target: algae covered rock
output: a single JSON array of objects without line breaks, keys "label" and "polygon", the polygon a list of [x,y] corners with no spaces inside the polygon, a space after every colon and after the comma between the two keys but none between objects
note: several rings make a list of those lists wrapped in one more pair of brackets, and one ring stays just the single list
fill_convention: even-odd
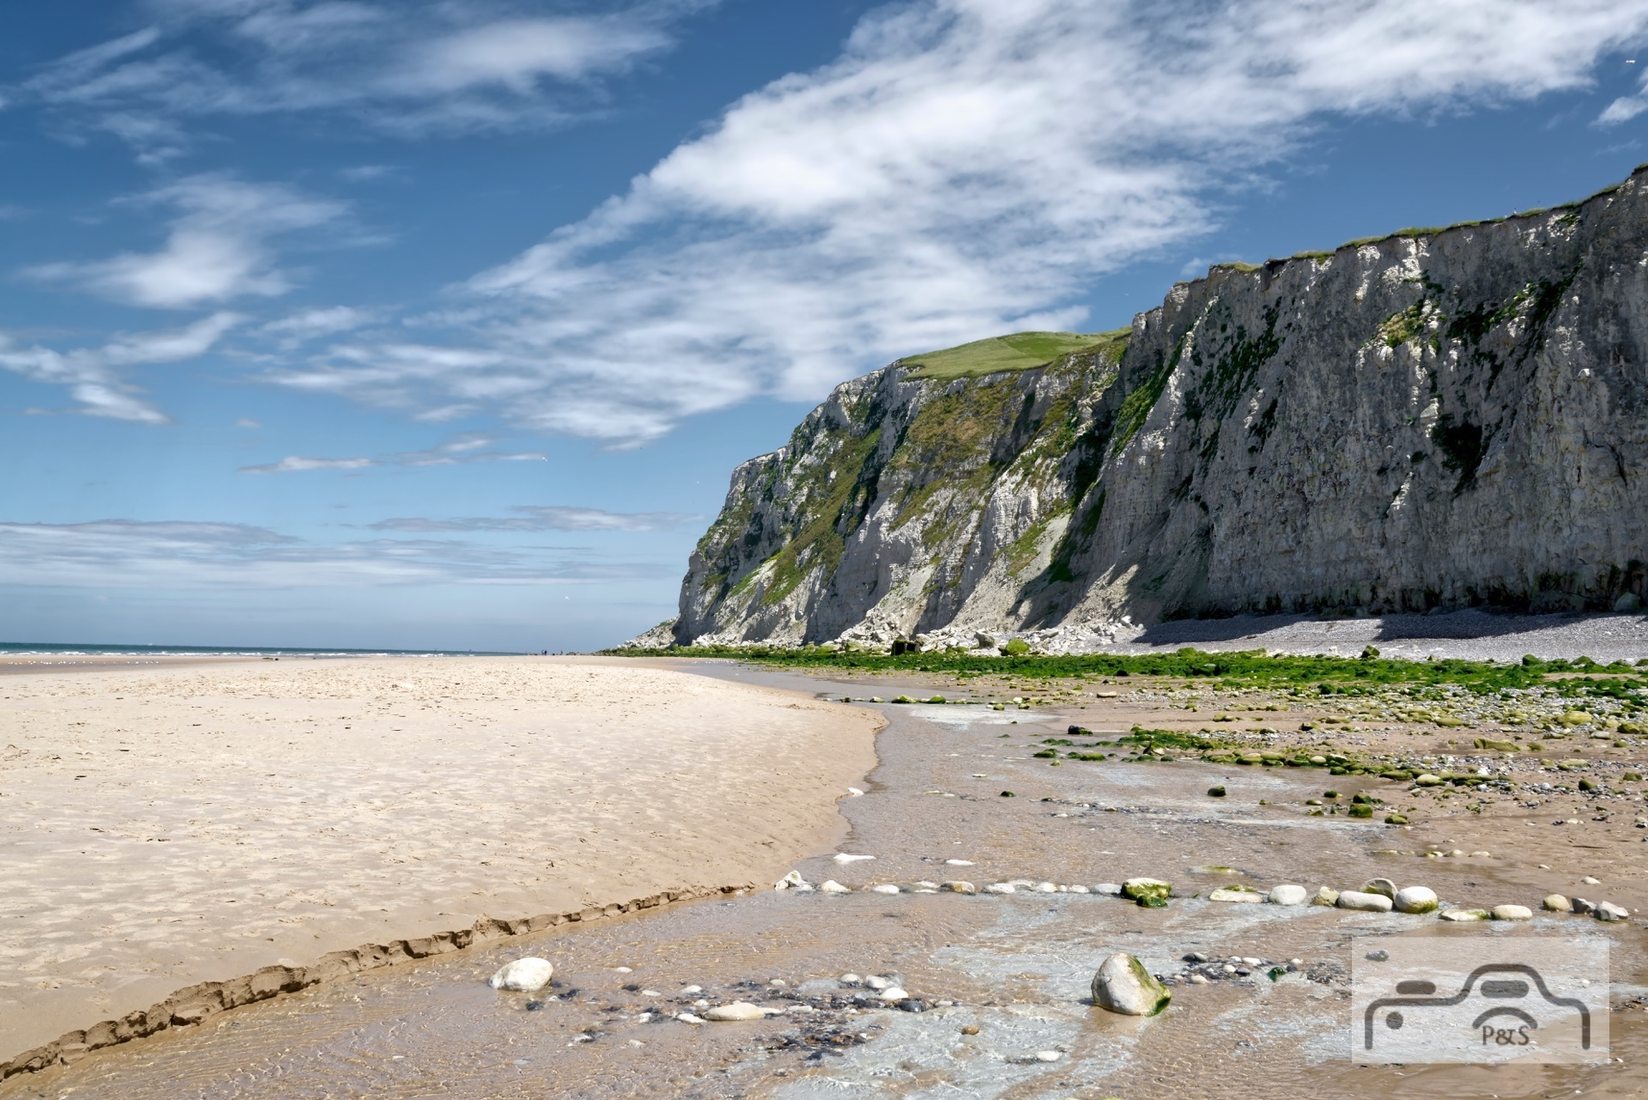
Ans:
[{"label": "algae covered rock", "polygon": [[1119,1014],[1148,1017],[1158,1015],[1167,1008],[1171,1000],[1171,992],[1148,971],[1137,957],[1126,953],[1116,953],[1108,957],[1101,965],[1092,980],[1091,991],[1093,1002],[1100,1007]]},{"label": "algae covered rock", "polygon": [[1172,885],[1166,881],[1145,877],[1137,877],[1126,880],[1122,885],[1122,896],[1132,900],[1141,907],[1152,908],[1164,908],[1172,892]]}]

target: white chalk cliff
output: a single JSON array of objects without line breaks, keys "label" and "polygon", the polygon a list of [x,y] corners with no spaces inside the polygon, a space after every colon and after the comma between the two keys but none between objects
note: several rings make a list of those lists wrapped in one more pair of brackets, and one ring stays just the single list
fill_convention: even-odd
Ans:
[{"label": "white chalk cliff", "polygon": [[1173,290],[1127,329],[1041,366],[950,379],[906,360],[842,385],[798,426],[786,447],[737,467],[724,509],[692,554],[674,634],[676,642],[790,642],[942,632],[1011,631],[1253,611],[1405,611],[1477,606],[1546,610],[1635,606],[1648,581],[1648,171],[1579,204],[1484,223],[1411,231],[1257,266],[1225,265]]}]

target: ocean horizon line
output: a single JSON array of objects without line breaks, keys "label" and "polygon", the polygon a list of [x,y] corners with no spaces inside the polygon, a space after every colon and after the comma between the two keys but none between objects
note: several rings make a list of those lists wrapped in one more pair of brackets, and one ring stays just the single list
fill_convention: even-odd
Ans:
[{"label": "ocean horizon line", "polygon": [[526,655],[536,651],[425,648],[401,649],[382,647],[324,647],[233,645],[174,645],[170,644],[11,642],[0,641],[0,656],[307,656],[312,657],[341,656],[507,656]]}]

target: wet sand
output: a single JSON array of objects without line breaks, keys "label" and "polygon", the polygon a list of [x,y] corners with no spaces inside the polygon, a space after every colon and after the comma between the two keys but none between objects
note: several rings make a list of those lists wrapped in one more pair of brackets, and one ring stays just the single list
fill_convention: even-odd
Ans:
[{"label": "wet sand", "polygon": [[824,844],[842,828],[833,803],[872,765],[875,715],[794,695],[733,685],[633,662],[543,658],[399,658],[139,667],[10,675],[0,682],[0,929],[0,1068],[65,1054],[208,1016],[222,1008],[410,956],[430,955],[557,920],[768,880],[792,854]]},{"label": "wet sand", "polygon": [[[1172,1097],[1229,1095],[1640,1096],[1648,1048],[1642,1001],[1648,976],[1639,918],[1609,926],[1581,917],[1540,914],[1529,924],[1440,926],[1435,918],[1209,902],[1208,890],[1229,883],[1357,886],[1376,875],[1428,886],[1457,905],[1537,904],[1545,892],[1588,893],[1640,909],[1648,900],[1639,837],[1631,821],[1593,821],[1610,802],[1593,800],[1582,825],[1553,827],[1558,798],[1531,808],[1512,798],[1471,813],[1442,799],[1412,797],[1413,827],[1308,815],[1307,801],[1331,785],[1347,797],[1364,787],[1394,801],[1399,785],[1373,777],[1332,777],[1314,768],[1243,768],[1186,760],[1163,763],[1048,761],[1031,754],[1073,721],[1114,737],[1133,725],[1194,724],[1159,685],[1109,686],[1115,698],[1056,696],[999,712],[976,706],[876,706],[889,718],[866,796],[841,803],[851,833],[795,867],[812,883],[834,878],[854,888],[852,895],[767,892],[542,933],[331,984],[21,1080],[15,1096],[236,1097],[840,1096]],[[1519,1069],[1352,1066],[1347,973],[1360,938],[1418,931],[1517,942],[1542,934],[1607,936],[1613,947],[1613,1064]],[[1185,952],[1260,958],[1247,975],[1175,986],[1173,1007],[1152,1021],[1112,1017],[1085,1002],[1094,966],[1115,950],[1135,952],[1157,973],[1183,972]],[[1142,874],[1173,880],[1182,896],[1164,910],[1144,910],[1113,897],[1021,889],[1009,896],[909,893],[918,881],[1100,883]],[[839,682],[718,664],[700,667],[718,677],[838,695],[961,693],[953,682],[878,677]],[[556,984],[541,996],[493,993],[484,980],[501,963],[525,954],[543,954],[558,965]],[[671,1017],[739,998],[782,1010],[782,1015],[752,1023],[690,1024]],[[880,1006],[866,988],[838,981],[843,973],[892,976],[922,1003],[920,1013]],[[1401,729],[1387,735],[1446,747],[1460,732]],[[1477,845],[1489,855],[1427,858],[1425,851]],[[897,896],[867,892],[878,882],[902,885]],[[1300,965],[1272,981],[1267,972],[1296,958]],[[839,864],[835,851],[877,858]]]}]

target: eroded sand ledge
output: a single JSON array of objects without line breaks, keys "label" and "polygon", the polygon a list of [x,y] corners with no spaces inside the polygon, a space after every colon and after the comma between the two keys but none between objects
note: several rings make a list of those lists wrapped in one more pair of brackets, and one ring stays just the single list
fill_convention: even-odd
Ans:
[{"label": "eroded sand ledge", "polygon": [[842,826],[833,804],[873,763],[875,714],[627,661],[535,658],[445,658],[292,662],[7,676],[0,684],[0,761],[0,923],[0,1078],[333,977],[507,935],[769,881],[796,855],[818,849]]}]

